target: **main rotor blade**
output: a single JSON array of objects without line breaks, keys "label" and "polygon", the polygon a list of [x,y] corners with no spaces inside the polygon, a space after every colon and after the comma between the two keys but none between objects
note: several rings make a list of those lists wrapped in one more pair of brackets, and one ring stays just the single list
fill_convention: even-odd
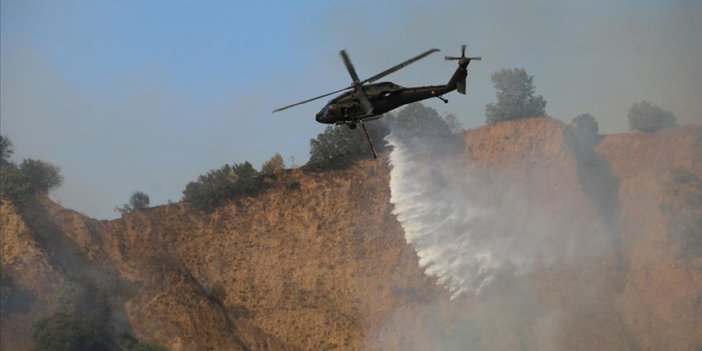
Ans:
[{"label": "main rotor blade", "polygon": [[373,82],[394,72],[405,67],[410,64],[423,58],[435,52],[441,51],[438,49],[431,49],[421,54],[403,62],[384,71],[361,82],[361,84],[369,83]]},{"label": "main rotor blade", "polygon": [[273,113],[288,109],[292,107],[307,103],[327,96],[338,93],[343,91],[348,90],[353,88],[353,86],[349,87],[348,87],[331,92],[326,94],[309,99],[296,103],[286,106],[279,108],[273,111]]},{"label": "main rotor blade", "polygon": [[341,50],[340,52],[340,56],[341,56],[348,71],[352,78],[354,85],[358,83],[359,82],[359,78],[352,63],[351,62],[345,50]]},{"label": "main rotor blade", "polygon": [[373,110],[373,106],[369,99],[368,98],[362,86],[359,86],[359,87],[356,93],[357,93],[358,98],[363,108],[367,115],[371,114]]}]

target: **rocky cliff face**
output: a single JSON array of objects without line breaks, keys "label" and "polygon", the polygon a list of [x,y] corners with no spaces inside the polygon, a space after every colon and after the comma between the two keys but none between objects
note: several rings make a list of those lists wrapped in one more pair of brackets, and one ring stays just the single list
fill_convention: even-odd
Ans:
[{"label": "rocky cliff face", "polygon": [[[688,126],[650,134],[609,135],[594,143],[581,141],[570,127],[547,118],[500,123],[467,132],[455,163],[470,177],[482,180],[467,191],[503,218],[486,222],[485,233],[542,233],[529,228],[533,218],[549,218],[548,233],[562,233],[567,240],[551,240],[551,249],[562,254],[532,260],[528,268],[508,279],[498,279],[480,294],[466,292],[451,300],[451,293],[419,267],[417,251],[405,240],[403,223],[396,218],[389,188],[391,169],[386,160],[365,160],[346,170],[304,174],[301,170],[289,171],[258,196],[237,198],[210,214],[200,213],[183,204],[156,207],[109,221],[95,221],[43,199],[18,208],[4,201],[1,206],[2,268],[31,299],[24,310],[4,309],[0,326],[2,350],[31,350],[31,323],[56,308],[56,295],[66,281],[79,274],[112,294],[113,322],[140,339],[156,341],[175,350],[405,350],[464,349],[467,344],[485,349],[693,350],[702,344],[702,127]],[[546,236],[524,234],[510,250],[543,253],[529,249]]]}]

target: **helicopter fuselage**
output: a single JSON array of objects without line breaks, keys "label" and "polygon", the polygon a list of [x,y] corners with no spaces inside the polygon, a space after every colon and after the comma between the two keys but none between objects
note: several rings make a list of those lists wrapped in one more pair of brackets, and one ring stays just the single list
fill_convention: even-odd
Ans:
[{"label": "helicopter fuselage", "polygon": [[434,97],[438,97],[455,89],[447,85],[442,85],[415,87],[402,87],[390,82],[382,82],[364,86],[365,93],[373,107],[370,111],[366,111],[360,103],[357,96],[358,92],[352,91],[344,93],[329,101],[316,115],[316,121],[325,124],[350,124],[380,118],[383,114],[401,106],[414,102]]}]

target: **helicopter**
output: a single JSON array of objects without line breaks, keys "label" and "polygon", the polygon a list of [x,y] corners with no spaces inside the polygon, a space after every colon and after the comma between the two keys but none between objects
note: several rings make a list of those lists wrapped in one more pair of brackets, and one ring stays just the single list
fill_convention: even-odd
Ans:
[{"label": "helicopter", "polygon": [[443,95],[455,90],[462,94],[466,93],[467,66],[473,60],[480,61],[481,57],[465,57],[466,45],[461,45],[461,57],[445,56],[445,60],[458,60],[458,67],[448,82],[444,85],[438,85],[414,87],[403,87],[391,82],[372,83],[440,50],[435,48],[422,53],[371,77],[361,81],[345,49],[341,50],[340,55],[352,79],[352,85],[329,93],[279,108],[273,111],[273,113],[281,111],[335,94],[345,92],[330,100],[316,115],[316,121],[325,124],[346,125],[351,129],[355,129],[359,123],[364,132],[374,158],[377,158],[377,154],[364,123],[373,120],[381,118],[383,114],[406,104],[434,97],[448,103]]}]

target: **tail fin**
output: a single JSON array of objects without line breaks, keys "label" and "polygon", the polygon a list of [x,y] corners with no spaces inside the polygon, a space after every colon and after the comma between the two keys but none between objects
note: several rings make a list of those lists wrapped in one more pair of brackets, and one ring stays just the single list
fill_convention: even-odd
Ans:
[{"label": "tail fin", "polygon": [[445,59],[448,60],[457,60],[459,66],[447,84],[450,89],[455,89],[462,94],[466,94],[466,87],[467,67],[471,60],[481,60],[481,57],[466,57],[465,54],[466,49],[466,45],[461,45],[461,57],[454,57],[446,56]]},{"label": "tail fin", "polygon": [[466,94],[466,84],[467,70],[466,66],[459,65],[459,66],[447,84],[450,89],[455,89],[462,94]]}]

